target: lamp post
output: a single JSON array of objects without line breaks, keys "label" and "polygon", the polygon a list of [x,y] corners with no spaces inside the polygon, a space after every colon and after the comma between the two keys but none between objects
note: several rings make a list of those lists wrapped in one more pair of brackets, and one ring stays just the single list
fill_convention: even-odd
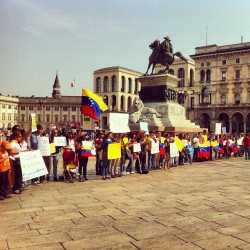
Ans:
[{"label": "lamp post", "polygon": [[36,101],[39,105],[40,109],[40,113],[38,122],[41,123],[42,119],[41,120],[42,112],[42,104],[46,102],[46,100],[41,99],[37,99]]},{"label": "lamp post", "polygon": [[190,88],[186,89],[180,89],[178,92],[178,103],[183,106],[186,98],[187,96],[193,94],[194,92],[195,91]]}]

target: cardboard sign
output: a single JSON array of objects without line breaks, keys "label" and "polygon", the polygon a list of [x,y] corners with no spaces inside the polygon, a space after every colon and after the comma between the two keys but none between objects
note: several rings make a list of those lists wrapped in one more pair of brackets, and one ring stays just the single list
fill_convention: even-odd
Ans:
[{"label": "cardboard sign", "polygon": [[215,126],[215,134],[216,134],[220,135],[221,133],[221,123],[216,123]]},{"label": "cardboard sign", "polygon": [[146,122],[140,122],[140,130],[146,131],[144,132],[147,134],[149,134],[148,127],[148,123]]},{"label": "cardboard sign", "polygon": [[31,114],[32,128],[32,132],[38,131],[37,130],[37,121],[36,114],[34,113]]},{"label": "cardboard sign", "polygon": [[141,147],[140,143],[137,143],[133,144],[133,151],[134,153],[139,152],[141,152]]},{"label": "cardboard sign", "polygon": [[156,143],[153,139],[151,142],[152,147],[151,148],[151,154],[154,154],[159,153],[159,141],[156,141]]},{"label": "cardboard sign", "polygon": [[172,143],[170,143],[170,157],[179,157],[179,151],[176,143],[174,142]]}]

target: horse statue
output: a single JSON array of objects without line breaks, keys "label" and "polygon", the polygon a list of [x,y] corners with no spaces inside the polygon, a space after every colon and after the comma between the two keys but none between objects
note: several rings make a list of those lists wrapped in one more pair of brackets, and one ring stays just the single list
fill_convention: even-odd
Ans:
[{"label": "horse statue", "polygon": [[148,75],[148,71],[152,65],[152,70],[151,75],[152,75],[156,64],[161,64],[167,67],[163,70],[159,70],[158,74],[162,74],[166,73],[169,69],[169,67],[174,61],[176,56],[186,62],[188,61],[179,51],[173,54],[173,50],[172,45],[170,42],[170,38],[168,36],[163,38],[166,40],[161,43],[160,42],[157,38],[154,42],[149,45],[149,47],[153,50],[149,58],[149,62],[147,70],[144,76]]}]

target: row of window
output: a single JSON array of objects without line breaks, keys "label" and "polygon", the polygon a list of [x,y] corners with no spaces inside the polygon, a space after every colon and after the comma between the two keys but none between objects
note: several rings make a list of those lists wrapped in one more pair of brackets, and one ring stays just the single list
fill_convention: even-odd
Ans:
[{"label": "row of window", "polygon": [[[117,97],[114,95],[113,94],[109,100],[108,96],[105,96],[104,101],[106,105],[111,109],[109,110],[115,111],[113,110],[120,111],[129,111],[132,104],[132,97],[128,96],[130,97],[121,96],[120,99],[120,107],[117,106]],[[127,100],[127,106],[125,106],[126,104],[125,104]]]},{"label": "row of window", "polygon": [[[7,115],[7,120],[10,121],[12,120],[12,115],[10,114]],[[2,120],[6,120],[6,114],[4,113],[2,113]],[[17,115],[14,115],[14,120],[17,120]]]},{"label": "row of window", "polygon": [[[184,68],[179,68],[177,72],[177,77],[180,78],[179,82],[178,83],[178,87],[185,87],[185,72]],[[190,69],[190,76],[189,85],[190,87],[194,86],[194,70],[192,69]],[[173,69],[170,69],[168,73],[174,75],[175,75],[175,73]]]},{"label": "row of window", "polygon": [[[224,58],[221,62],[221,65],[226,65],[227,64],[227,60],[225,59]],[[239,64],[241,62],[240,58],[236,58],[235,61],[236,64]],[[201,67],[204,67],[205,65],[205,64],[203,61],[201,64]],[[206,62],[206,66],[210,67],[208,66],[210,66],[210,62]]]},{"label": "row of window", "polygon": [[[199,104],[211,104],[211,92],[210,94],[208,88],[204,87],[206,88],[203,88],[200,95],[199,96]],[[241,94],[239,93],[235,93],[234,96],[234,104],[239,105],[241,102]],[[223,105],[227,104],[227,96],[224,92],[220,97],[220,104],[224,104]],[[191,109],[194,109],[194,97],[191,97],[190,101],[191,101],[190,105]],[[249,103],[250,101],[250,93],[249,95]]]},{"label": "row of window", "polygon": [[[2,108],[5,109],[6,108],[6,104],[2,104]],[[8,105],[8,109],[11,109],[12,107],[12,105]],[[14,106],[15,111],[17,108],[17,106]]]},{"label": "row of window", "polygon": [[[207,69],[209,70],[201,70],[200,73],[200,83],[204,83],[205,82],[210,83],[211,81],[211,70]],[[238,80],[239,79],[241,78],[241,71],[242,70],[238,69],[236,71],[235,69],[234,75],[234,79]],[[226,70],[222,70],[221,73],[221,80],[224,81],[227,79],[227,72]]]},{"label": "row of window", "polygon": [[[67,115],[63,115],[62,117],[62,121],[59,121],[59,115],[55,115],[53,121],[51,121],[51,117],[50,115],[46,115],[45,118],[45,122],[68,122],[68,117]],[[42,116],[40,114],[36,116],[38,117],[37,118],[38,122],[42,122]],[[24,122],[26,117],[23,113],[21,116],[21,122]],[[71,116],[71,121],[74,122],[76,121],[76,116],[74,115]],[[28,116],[28,121],[31,122],[31,115]]]},{"label": "row of window", "polygon": [[[138,82],[136,79],[134,82],[134,86],[132,78],[129,77],[127,80],[127,85],[126,83],[126,79],[123,75],[120,80],[120,84],[117,85],[117,78],[114,74],[111,78],[111,86],[110,83],[108,75],[103,78],[103,84],[100,77],[97,77],[96,80],[96,93],[107,92],[116,92],[118,91],[125,92],[133,94],[138,94],[139,86],[138,87]],[[118,86],[120,86],[120,89],[118,89]]]},{"label": "row of window", "polygon": [[[42,106],[32,106],[28,106],[28,110],[31,111],[33,111],[35,108],[36,107],[38,111],[39,110],[42,110]],[[68,111],[70,107],[64,106],[61,107],[62,109],[62,111]],[[48,111],[49,111],[54,107],[46,106],[45,106],[45,110]],[[55,106],[54,109],[54,111],[59,111],[60,109],[61,108],[59,106]],[[77,107],[71,107],[71,111],[76,111],[77,109]],[[25,110],[25,106],[22,105],[20,108],[21,110]]]}]

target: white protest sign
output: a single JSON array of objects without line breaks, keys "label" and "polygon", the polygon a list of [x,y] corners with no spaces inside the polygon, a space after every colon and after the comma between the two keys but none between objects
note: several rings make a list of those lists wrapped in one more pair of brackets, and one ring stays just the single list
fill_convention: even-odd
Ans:
[{"label": "white protest sign", "polygon": [[48,174],[48,172],[45,164],[41,154],[40,150],[33,150],[35,151],[20,152],[20,160],[22,171],[23,181],[25,181],[41,176]]},{"label": "white protest sign", "polygon": [[215,134],[219,134],[217,135],[221,134],[221,123],[215,123]]},{"label": "white protest sign", "polygon": [[159,153],[159,141],[156,141],[156,143],[153,139],[151,142],[152,147],[151,148],[151,154],[154,154]]},{"label": "white protest sign", "polygon": [[141,152],[141,147],[140,143],[137,143],[133,144],[133,150],[134,154],[136,152]]},{"label": "white protest sign", "polygon": [[178,157],[179,155],[179,153],[177,145],[174,141],[173,143],[170,143],[170,157]]},{"label": "white protest sign", "polygon": [[110,113],[109,118],[109,127],[111,132],[115,133],[119,133],[130,132],[130,130],[128,124],[129,118],[129,114],[114,113]]},{"label": "white protest sign", "polygon": [[223,135],[226,134],[226,127],[222,127],[222,133]]},{"label": "white protest sign", "polygon": [[38,148],[40,151],[43,157],[44,156],[49,156],[51,154],[50,151],[50,147],[49,138],[47,137],[39,137],[38,140]]},{"label": "white protest sign", "polygon": [[140,130],[146,131],[144,132],[147,134],[149,134],[148,129],[148,123],[146,122],[140,122]]},{"label": "white protest sign", "polygon": [[66,137],[62,136],[60,137],[54,137],[54,142],[55,146],[66,146]]}]

